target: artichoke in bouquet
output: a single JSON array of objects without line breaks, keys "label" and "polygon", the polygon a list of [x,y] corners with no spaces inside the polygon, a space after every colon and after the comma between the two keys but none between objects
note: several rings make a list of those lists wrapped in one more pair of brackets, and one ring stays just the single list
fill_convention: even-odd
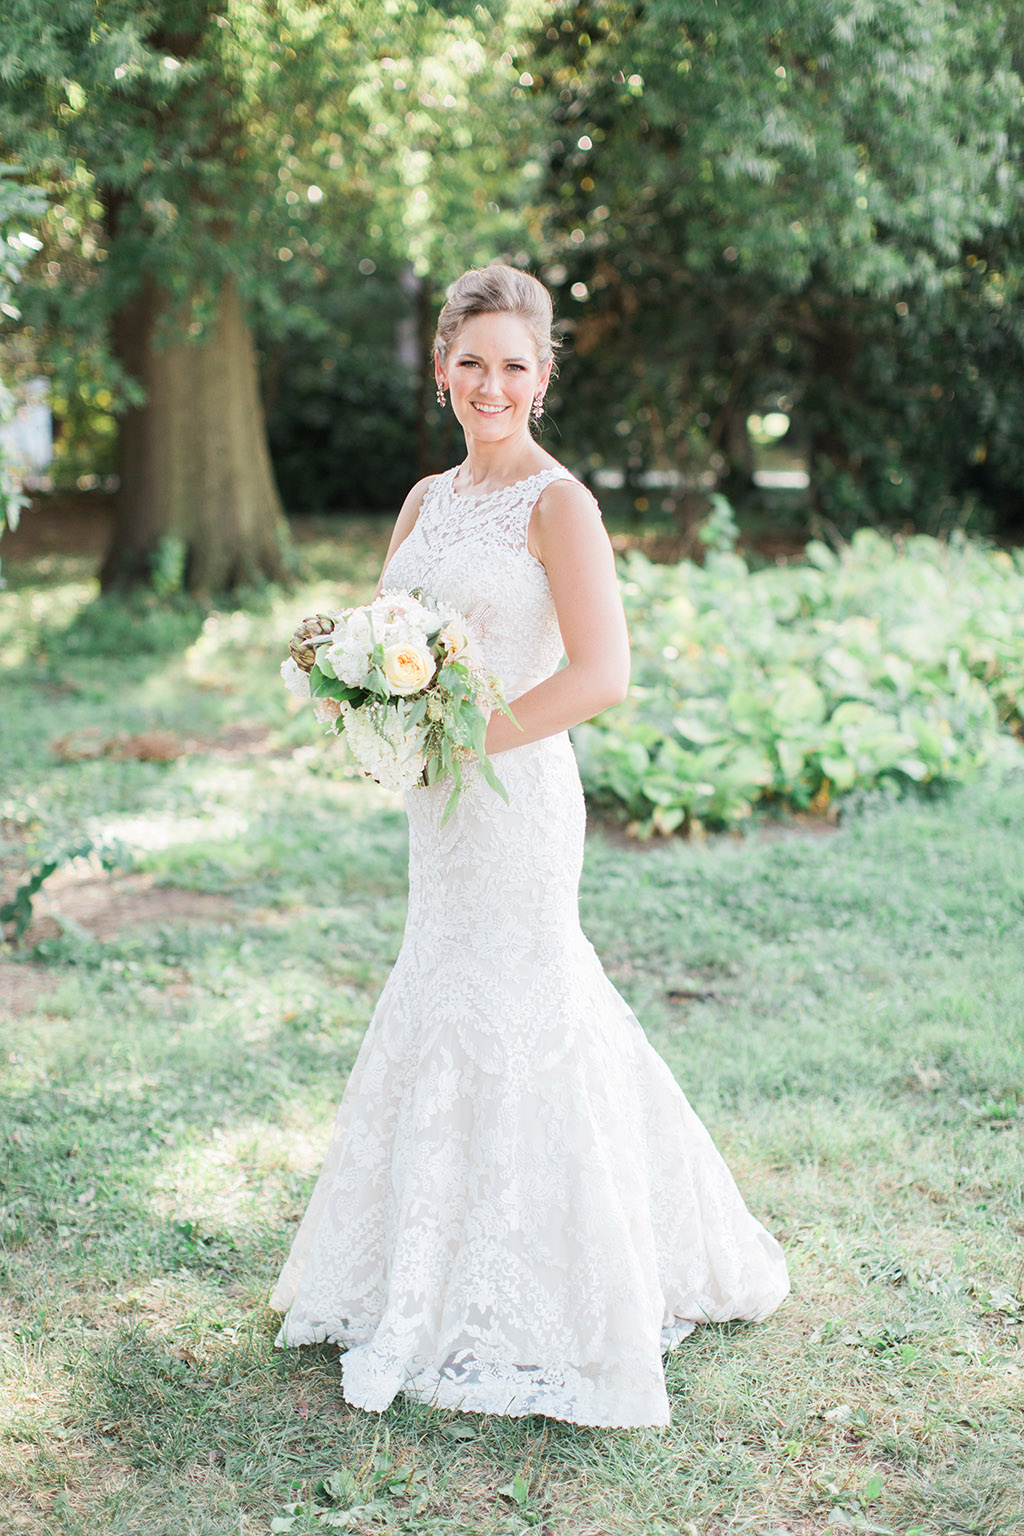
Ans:
[{"label": "artichoke in bouquet", "polygon": [[332,634],[335,627],[334,620],[327,615],[317,614],[302,621],[293,634],[289,644],[289,652],[298,667],[306,673],[311,672],[316,658],[316,648],[309,643],[313,638]]}]

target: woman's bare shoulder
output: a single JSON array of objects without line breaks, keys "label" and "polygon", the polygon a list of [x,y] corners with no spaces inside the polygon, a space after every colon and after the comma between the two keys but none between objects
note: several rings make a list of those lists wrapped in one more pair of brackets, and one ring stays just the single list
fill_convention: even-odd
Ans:
[{"label": "woman's bare shoulder", "polygon": [[404,515],[408,512],[414,516],[419,510],[430,486],[440,478],[439,474],[434,473],[426,476],[417,481],[411,488],[405,498],[401,509],[400,516]]},{"label": "woman's bare shoulder", "polygon": [[554,466],[562,471],[560,478],[553,480],[543,489],[535,506],[542,518],[554,512],[576,509],[585,510],[592,513],[598,505],[596,499],[590,490],[568,470],[560,466]]},{"label": "woman's bare shoulder", "polygon": [[595,497],[583,483],[565,471],[565,477],[549,482],[536,502],[530,522],[528,545],[532,553],[543,561],[543,552],[554,541],[571,540],[576,537],[593,537],[595,530],[602,529],[600,509]]}]

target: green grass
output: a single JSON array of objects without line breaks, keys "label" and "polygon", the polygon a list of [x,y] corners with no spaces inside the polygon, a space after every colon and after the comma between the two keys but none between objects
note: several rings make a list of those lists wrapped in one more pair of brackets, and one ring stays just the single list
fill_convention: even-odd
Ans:
[{"label": "green grass", "polygon": [[[1024,1154],[1024,776],[894,805],[866,798],[836,831],[635,846],[599,826],[591,837],[583,890],[583,920],[607,966],[727,1155],[751,1206],[785,1242],[795,1291],[765,1325],[704,1328],[668,1360],[674,1422],[668,1431],[600,1432],[554,1423],[463,1417],[399,1402],[379,1418],[346,1407],[332,1349],[278,1352],[266,1297],[302,1209],[367,1018],[400,942],[404,913],[405,825],[397,802],[331,768],[338,749],[290,707],[275,673],[291,617],[372,585],[383,530],[365,524],[343,546],[316,539],[304,546],[312,578],[299,593],[268,593],[229,613],[96,602],[88,561],[4,566],[12,588],[0,601],[0,653],[5,661],[0,862],[9,885],[50,850],[82,836],[123,839],[136,866],[107,878],[81,866],[56,878],[24,945],[0,963],[4,1021],[0,1384],[2,1536],[227,1536],[340,1529],[433,1536],[648,1536],[872,1530],[895,1536],[1016,1533],[1024,1527]],[[53,737],[109,739],[156,730],[172,733],[184,753],[168,762],[54,756]]]}]

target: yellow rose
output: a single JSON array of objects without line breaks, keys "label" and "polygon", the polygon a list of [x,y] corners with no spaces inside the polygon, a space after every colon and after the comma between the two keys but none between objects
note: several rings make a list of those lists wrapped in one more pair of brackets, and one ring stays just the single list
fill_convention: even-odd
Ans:
[{"label": "yellow rose", "polygon": [[435,671],[435,662],[427,650],[413,642],[399,642],[386,647],[383,654],[383,670],[391,691],[398,696],[410,695],[421,691],[429,682]]}]

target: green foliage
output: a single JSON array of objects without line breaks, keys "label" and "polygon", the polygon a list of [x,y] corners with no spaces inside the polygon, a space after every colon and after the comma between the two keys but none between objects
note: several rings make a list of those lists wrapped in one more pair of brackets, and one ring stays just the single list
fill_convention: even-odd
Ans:
[{"label": "green foliage", "polygon": [[47,199],[42,189],[23,184],[24,166],[0,164],[0,314],[7,320],[20,320],[21,313],[15,302],[17,285],[21,282],[25,267],[39,248],[38,241],[31,233],[31,228],[47,209]]},{"label": "green foliage", "polygon": [[[417,394],[420,381],[395,355],[394,336],[410,322],[411,305],[399,282],[400,270],[358,225],[349,232],[349,247],[340,238],[323,268],[324,279],[309,296],[301,314],[297,303],[291,306],[295,319],[280,335],[267,320],[261,326],[269,440],[278,483],[285,504],[294,511],[398,509],[417,474]],[[374,249],[373,272],[358,273],[360,250]]]},{"label": "green foliage", "polygon": [[961,262],[940,291],[929,295],[908,287],[894,303],[883,306],[818,294],[814,307],[820,334],[795,336],[784,366],[801,438],[814,480],[816,508],[846,534],[864,519],[936,532],[961,522],[978,532],[995,525],[1021,530],[1020,484],[1024,481],[1024,384],[1021,298],[1024,270],[1020,222],[966,243]]},{"label": "green foliage", "polygon": [[460,442],[431,404],[428,366],[432,316],[453,274],[499,255],[541,268],[559,296],[559,321],[570,344],[549,405],[561,452],[581,467],[670,472],[662,504],[690,527],[716,485],[753,501],[748,413],[772,407],[792,413],[791,447],[813,472],[813,513],[847,534],[863,519],[940,531],[963,515],[1019,520],[1024,390],[1020,326],[1022,113],[1020,13],[1005,0],[979,8],[933,0],[831,5],[604,0],[379,6],[238,0],[222,14],[190,0],[139,8],[128,0],[68,0],[53,17],[30,0],[10,0],[0,70],[0,149],[36,169],[52,199],[23,303],[27,346],[54,381],[60,475],[112,472],[117,417],[134,393],[109,337],[111,319],[145,280],[170,294],[165,325],[201,339],[223,277],[234,278],[258,332],[275,460],[291,508],[394,507],[415,475],[452,461]]},{"label": "green foliage", "polygon": [[[1008,371],[1015,400],[1022,375],[1019,347],[991,345],[993,310],[969,268],[1019,226],[1023,130],[1019,11],[1005,3],[973,9],[941,0],[837,6],[663,0],[645,5],[584,2],[551,7],[551,22],[526,53],[536,108],[547,119],[547,182],[537,210],[548,236],[547,275],[562,295],[562,323],[574,341],[551,410],[582,461],[672,469],[682,478],[665,499],[688,526],[705,508],[707,483],[729,478],[749,493],[752,462],[746,416],[767,407],[796,410],[794,437],[822,483],[819,507],[848,529],[869,511],[903,521],[944,497],[962,495],[987,434],[971,424],[972,366],[987,375],[981,392],[999,391]],[[958,373],[956,413],[967,412],[953,438],[939,421],[922,434],[915,420],[948,392],[950,372]],[[948,325],[951,303],[958,317],[953,346]],[[918,332],[914,358],[905,355],[911,330]]]},{"label": "green foliage", "polygon": [[151,283],[169,298],[164,323],[175,334],[201,338],[214,313],[213,296],[231,278],[256,320],[274,370],[274,350],[289,339],[288,361],[315,354],[339,357],[331,336],[335,295],[351,313],[365,297],[365,272],[394,272],[407,262],[423,277],[437,265],[442,287],[452,264],[488,259],[509,228],[509,216],[481,194],[482,179],[500,174],[501,193],[521,179],[526,124],[508,119],[509,92],[525,97],[509,64],[493,74],[505,17],[467,4],[308,5],[299,0],[240,0],[221,14],[196,0],[163,0],[141,12],[133,0],[107,0],[98,21],[92,0],[70,0],[52,17],[27,0],[10,0],[0,70],[0,147],[36,168],[54,197],[27,316],[82,428],[90,393],[110,394],[117,409],[131,399],[131,387],[110,347],[109,324],[144,283]]},{"label": "green foliage", "polygon": [[806,562],[751,570],[740,555],[720,548],[710,551],[703,565],[655,566],[635,552],[624,564],[624,591],[634,648],[633,683],[627,701],[575,733],[587,789],[624,809],[644,832],[734,825],[756,808],[822,809],[851,791],[882,786],[898,794],[908,783],[939,785],[968,780],[985,764],[1019,763],[1024,716],[1024,558],[955,536],[945,543],[921,534],[896,542],[863,528],[837,554],[818,541],[807,545]]}]

